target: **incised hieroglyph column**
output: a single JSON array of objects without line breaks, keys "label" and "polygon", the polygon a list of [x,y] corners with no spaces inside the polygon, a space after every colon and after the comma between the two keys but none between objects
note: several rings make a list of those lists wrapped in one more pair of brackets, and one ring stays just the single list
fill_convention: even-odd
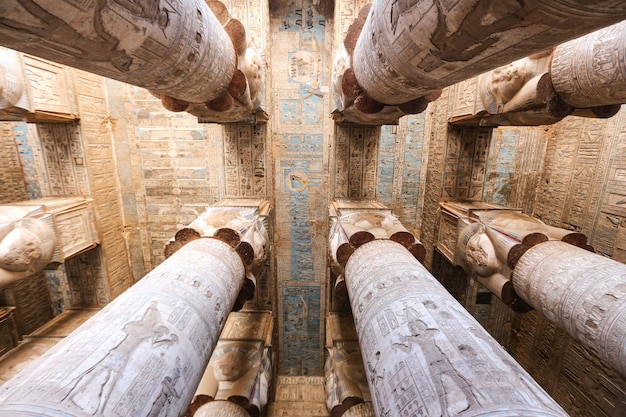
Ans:
[{"label": "incised hieroglyph column", "polygon": [[549,241],[532,247],[521,257],[513,273],[512,281],[516,291],[526,302],[539,311],[549,320],[565,330],[572,337],[588,348],[609,366],[626,378],[626,265],[621,263],[563,242]]},{"label": "incised hieroglyph column", "polygon": [[268,201],[259,199],[237,200],[225,199],[209,208],[191,223],[187,226],[179,230],[166,246],[164,252],[166,259],[189,242],[204,237],[212,237],[220,240],[231,246],[241,257],[246,268],[246,278],[233,308],[234,312],[240,310],[247,301],[252,299],[256,286],[256,278],[262,271],[268,252],[269,237],[268,216],[271,209]]},{"label": "incised hieroglyph column", "polygon": [[481,1],[448,3],[440,0],[405,2],[390,0],[376,0],[366,18],[360,15],[344,40],[345,52],[339,54],[345,58],[334,75],[336,95],[343,98],[338,111],[348,110],[345,116],[351,117],[350,108],[355,107],[361,112],[372,116],[389,106],[396,106],[404,112],[394,113],[390,117],[423,111],[433,95],[445,87],[532,54],[542,51],[566,41],[620,21],[626,17],[626,5],[616,0],[607,0],[590,3],[582,0],[556,1]]},{"label": "incised hieroglyph column", "polygon": [[399,220],[391,211],[382,204],[377,202],[362,202],[334,201],[330,207],[329,214],[331,226],[329,236],[329,261],[332,273],[331,280],[332,289],[331,302],[331,311],[349,311],[349,304],[344,275],[344,269],[347,261],[357,248],[366,243],[379,239],[388,239],[399,243],[405,247],[418,261],[423,262],[425,255],[425,249],[423,245]]},{"label": "incised hieroglyph column", "polygon": [[501,415],[505,410],[508,416],[563,416],[567,415],[523,369],[403,246],[390,240],[376,240],[360,245],[348,260],[345,270],[346,281],[366,372],[377,416],[421,415],[426,416],[463,414],[469,416]]},{"label": "incised hieroglyph column", "polygon": [[[220,210],[207,209],[208,216],[196,219],[207,229],[184,228],[170,246],[169,258],[55,346],[46,354],[0,388],[0,416],[80,416],[91,415],[114,416],[179,416],[187,410],[230,312],[236,307],[240,308],[254,290],[253,270],[265,260],[267,236],[264,224],[270,208],[265,200],[235,201],[226,200],[216,204]],[[238,221],[239,231],[228,228],[214,228],[205,221],[216,218]]]},{"label": "incised hieroglyph column", "polygon": [[261,72],[260,57],[246,35],[246,31],[241,22],[230,17],[224,5],[217,1],[207,3],[203,0],[135,2],[129,0],[77,2],[66,0],[8,0],[0,2],[0,44],[16,50],[147,89],[160,98],[167,109],[173,111],[183,111],[189,108],[192,113],[205,118],[215,117],[217,121],[236,121],[253,113],[259,108],[255,98],[259,89]]},{"label": "incised hieroglyph column", "polygon": [[448,4],[439,0],[412,2],[399,2],[391,0],[376,0],[373,5],[356,44],[352,61],[356,79],[370,97],[382,103],[399,104],[426,95],[436,90],[579,36],[620,21],[626,18],[626,3],[614,0],[589,2],[581,0],[555,1],[479,1]]},{"label": "incised hieroglyph column", "polygon": [[80,416],[91,415],[114,416],[179,416],[185,411],[190,402],[228,315],[243,283],[246,270],[240,256],[227,244],[216,239],[202,238],[190,242],[152,271],[23,371],[0,388],[0,416]]},{"label": "incised hieroglyph column", "polygon": [[626,265],[594,253],[584,234],[550,226],[518,211],[479,202],[442,202],[441,206],[440,235],[437,244],[437,250],[454,265],[461,265],[469,275],[482,284],[515,311],[524,312],[534,308],[590,350],[608,366],[626,377]]},{"label": "incised hieroglyph column", "polygon": [[600,118],[607,118],[616,114],[626,99],[626,20],[547,50],[516,61],[480,75],[477,79],[478,97],[473,114],[458,115],[452,118],[455,124],[478,126],[524,125],[528,126],[552,124],[569,115]]}]

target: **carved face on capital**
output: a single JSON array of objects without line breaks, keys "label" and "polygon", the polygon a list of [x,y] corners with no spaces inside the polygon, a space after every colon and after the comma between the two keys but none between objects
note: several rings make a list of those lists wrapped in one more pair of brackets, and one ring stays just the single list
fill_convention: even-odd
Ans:
[{"label": "carved face on capital", "polygon": [[467,262],[473,271],[480,276],[487,277],[492,275],[498,271],[501,267],[500,262],[497,258],[495,249],[490,239],[483,231],[475,234],[468,240],[466,251],[466,258]]},{"label": "carved face on capital", "polygon": [[30,266],[42,257],[41,240],[35,234],[24,228],[19,227],[12,230],[0,243],[0,267],[9,271],[18,272],[27,271]]},{"label": "carved face on capital", "polygon": [[245,374],[252,366],[251,360],[243,353],[236,350],[232,350],[223,354],[216,362],[214,368],[215,378],[219,381],[235,381]]},{"label": "carved face on capital", "polygon": [[524,78],[519,67],[519,63],[516,62],[496,69],[492,71],[491,80],[492,83],[491,88],[492,95],[495,101],[498,105],[498,110],[503,111],[502,107],[516,95],[524,84]]}]

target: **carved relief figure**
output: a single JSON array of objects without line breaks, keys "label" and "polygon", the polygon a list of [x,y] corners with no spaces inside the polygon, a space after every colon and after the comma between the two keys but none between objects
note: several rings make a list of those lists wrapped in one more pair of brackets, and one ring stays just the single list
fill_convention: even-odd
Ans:
[{"label": "carved relief figure", "polygon": [[[454,364],[449,357],[449,353],[438,342],[439,329],[428,325],[412,307],[405,306],[406,325],[409,331],[409,335],[403,335],[401,340],[392,342],[393,347],[399,349],[407,354],[416,354],[418,348],[429,366],[429,370],[433,387],[440,399],[440,403],[446,407],[444,415],[456,415],[475,406],[481,405],[481,394],[474,390],[469,380]],[[432,303],[424,305],[432,310],[437,310],[437,306]]]},{"label": "carved relief figure", "polygon": [[172,376],[166,375],[161,382],[161,390],[150,411],[147,417],[157,417],[163,413],[163,415],[168,415],[167,409],[174,398],[179,399],[180,395],[176,389],[176,384],[180,378],[181,374],[181,364],[180,357],[176,357],[176,361],[175,368]]},{"label": "carved relief figure", "polygon": [[141,319],[129,322],[123,327],[124,337],[108,350],[100,360],[74,378],[70,383],[70,389],[61,401],[70,402],[82,410],[92,415],[103,414],[108,400],[116,385],[122,379],[118,376],[123,373],[134,351],[144,342],[150,342],[154,345],[162,342],[173,343],[179,338],[173,334],[168,337],[169,329],[163,325],[156,301],[153,301],[147,309]]}]

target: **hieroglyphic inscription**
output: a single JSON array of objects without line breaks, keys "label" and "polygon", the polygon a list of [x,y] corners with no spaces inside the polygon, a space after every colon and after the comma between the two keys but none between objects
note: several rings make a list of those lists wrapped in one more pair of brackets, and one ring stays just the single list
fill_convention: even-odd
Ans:
[{"label": "hieroglyphic inscription", "polygon": [[134,249],[129,252],[129,257],[133,282],[136,282],[146,274],[147,245],[144,240],[146,233],[144,228],[128,226],[142,224],[145,218],[145,205],[141,204],[144,193],[139,175],[134,175],[140,165],[138,153],[134,145],[135,127],[133,120],[135,112],[126,110],[130,105],[127,94],[130,89],[128,85],[106,78],[105,83],[109,113],[111,118],[116,122],[111,125],[111,132],[113,136],[118,179],[126,227],[124,231],[128,245]]},{"label": "hieroglyphic inscription", "polygon": [[[325,236],[327,232],[328,154],[331,120],[323,115],[330,113],[330,98],[328,87],[332,46],[332,25],[328,25],[321,7],[326,4],[308,0],[297,0],[288,4],[270,3],[272,59],[272,67],[285,69],[271,71],[274,116],[272,128],[274,164],[276,180],[275,197],[275,247],[278,292],[283,298],[278,319],[279,337],[278,374],[322,375],[323,359],[322,326],[319,322],[324,305],[327,250]],[[301,327],[295,316],[286,312],[301,304],[308,316],[317,318],[318,324],[308,323],[308,329]],[[295,281],[305,286],[294,286]],[[287,296],[287,291],[296,293]]]},{"label": "hieroglyphic inscription", "polygon": [[335,19],[336,23],[334,36],[336,40],[343,42],[349,27],[354,21],[362,7],[369,3],[367,0],[342,0],[335,3]]},{"label": "hieroglyphic inscription", "polygon": [[496,130],[495,136],[489,150],[491,157],[486,165],[486,174],[487,182],[483,191],[482,200],[503,206],[516,207],[511,204],[510,197],[512,185],[511,180],[515,174],[517,142],[517,136],[518,130],[502,128]]},{"label": "hieroglyphic inscription", "polygon": [[65,265],[61,264],[57,269],[46,269],[45,272],[46,279],[50,294],[51,303],[54,317],[58,315],[66,309],[71,307],[70,290]]},{"label": "hieroglyphic inscription", "polygon": [[406,133],[401,129],[400,141],[405,137],[405,143],[403,155],[398,156],[403,159],[401,173],[402,173],[401,184],[401,190],[393,190],[399,198],[399,218],[405,226],[419,228],[417,221],[420,216],[419,209],[419,203],[420,197],[424,188],[424,181],[422,169],[424,143],[424,132],[425,123],[423,114],[405,116],[402,121],[406,123]]},{"label": "hieroglyphic inscription", "polygon": [[0,123],[0,150],[4,161],[0,169],[0,203],[9,203],[16,201],[27,199],[28,197],[20,162],[20,158],[16,144],[16,136],[12,123]]},{"label": "hieroglyphic inscription", "polygon": [[96,307],[106,305],[108,300],[106,284],[104,282],[104,273],[102,261],[102,255],[100,247],[96,248],[68,259],[64,265],[70,290],[71,298],[68,307],[77,307],[81,306]]},{"label": "hieroglyphic inscription", "polygon": [[594,32],[586,36],[560,45],[556,48],[551,65],[551,76],[555,90],[561,99],[570,105],[581,108],[624,102],[625,93],[622,87],[626,81],[623,69],[626,64],[623,53],[624,35],[626,23],[622,22]]},{"label": "hieroglyphic inscription", "polygon": [[59,124],[38,124],[38,136],[40,140],[47,169],[47,175],[50,181],[51,196],[70,196],[87,195],[91,193],[86,164],[81,134],[78,126]]},{"label": "hieroglyphic inscription", "polygon": [[548,320],[556,323],[568,333],[588,348],[619,373],[626,377],[626,366],[622,359],[626,353],[624,342],[626,338],[626,312],[624,301],[626,297],[626,283],[625,274],[626,268],[623,264],[563,242],[546,242],[530,249],[522,258],[514,270],[512,279],[517,293],[532,306],[543,313]]},{"label": "hieroglyphic inscription", "polygon": [[623,108],[616,116],[607,121],[607,137],[604,148],[598,158],[598,167],[605,172],[605,176],[597,178],[603,181],[602,185],[597,182],[591,191],[590,206],[597,211],[590,227],[591,241],[598,252],[606,254],[623,263],[626,259],[624,253],[623,222],[626,217],[626,130],[625,122],[626,118],[626,112]]},{"label": "hieroglyphic inscription", "polygon": [[610,159],[614,159],[614,155],[619,155],[610,138],[619,138],[615,131],[619,119],[623,120],[623,111],[612,119],[601,120],[573,117],[566,118],[549,132],[555,136],[547,145],[543,175],[539,184],[538,195],[550,195],[550,199],[538,198],[535,209],[537,216],[549,224],[559,227],[571,228],[590,235],[592,244],[597,245],[597,249],[607,254],[611,255],[615,233],[610,221],[605,223],[606,215],[601,215],[600,201],[606,199],[607,194],[601,197],[600,192],[606,193],[611,183],[606,176]]},{"label": "hieroglyphic inscription", "polygon": [[61,65],[51,62],[45,61],[35,57],[25,55],[23,56],[26,74],[29,82],[29,90],[34,110],[53,113],[61,113],[68,114],[76,113],[76,106],[69,87],[68,76],[68,69]]},{"label": "hieroglyphic inscription", "polygon": [[393,199],[394,171],[397,165],[395,158],[395,147],[400,145],[400,141],[397,135],[397,129],[389,125],[382,126],[379,140],[378,163],[376,199],[387,206],[393,209],[393,204],[395,199]]},{"label": "hieroglyphic inscription", "polygon": [[377,415],[455,415],[465,412],[481,414],[483,409],[502,409],[516,416],[533,414],[566,415],[563,411],[500,346],[401,245],[391,241],[377,240],[360,246],[348,262],[345,274],[360,345]]},{"label": "hieroglyphic inscription", "polygon": [[44,271],[42,271],[23,279],[17,281],[11,286],[10,291],[12,299],[12,304],[16,306],[16,312],[19,334],[30,334],[53,318],[53,307],[50,303],[50,298],[48,294],[48,285]]},{"label": "hieroglyphic inscription", "polygon": [[[85,159],[89,173],[90,187],[89,193],[93,198],[100,237],[101,248],[104,261],[103,265],[104,273],[102,278],[108,281],[97,286],[108,287],[108,297],[113,298],[128,288],[132,283],[124,237],[120,232],[123,228],[122,206],[120,201],[118,184],[111,172],[111,167],[116,167],[113,149],[112,136],[107,121],[106,101],[102,77],[78,71],[74,71],[74,78],[78,93],[77,99],[81,117],[80,132],[81,143],[84,148]],[[72,148],[73,153],[79,148]]]},{"label": "hieroglyphic inscription", "polygon": [[[537,192],[547,144],[544,137],[544,130],[540,128],[532,128],[530,127],[519,131],[520,136],[517,145],[517,150],[515,178],[510,180],[513,185],[511,192],[511,199],[506,205],[510,207],[520,207],[524,213],[532,213],[535,200],[537,196]],[[504,132],[506,129],[497,129],[496,133]]]},{"label": "hieroglyphic inscription", "polygon": [[[2,5],[0,37],[3,43],[13,48],[97,74],[144,87],[191,102],[201,103],[213,99],[224,90],[232,77],[235,65],[235,53],[228,36],[206,4],[197,0],[187,1],[152,2],[138,7],[131,2],[115,1],[98,6],[95,2],[85,2],[78,7],[67,0],[55,10],[40,14],[28,7]],[[54,21],[55,32],[54,41],[45,40],[50,36],[47,25]],[[77,30],[75,22],[83,22]],[[16,21],[23,22],[15,26]],[[28,43],[22,40],[27,37]]]},{"label": "hieroglyphic inscription", "polygon": [[477,114],[478,109],[482,108],[482,104],[478,92],[477,83],[478,77],[473,77],[460,82],[452,86],[451,89],[453,91],[454,97],[451,103],[453,107],[450,113],[451,117]]},{"label": "hieroglyphic inscription", "polygon": [[288,208],[289,214],[289,238],[291,249],[290,254],[291,266],[290,280],[299,281],[315,281],[315,270],[313,256],[313,233],[310,221],[310,212],[311,198],[316,194],[310,195],[313,187],[318,188],[322,185],[316,177],[309,177],[316,172],[310,169],[308,161],[284,161],[282,171],[284,188],[289,204]]},{"label": "hieroglyphic inscription", "polygon": [[445,176],[447,172],[445,166],[447,145],[449,141],[448,132],[454,128],[448,126],[446,114],[449,97],[449,89],[445,89],[440,99],[431,104],[432,115],[427,115],[426,122],[431,126],[430,135],[425,137],[425,144],[428,148],[427,174],[425,179],[423,199],[423,217],[421,240],[426,250],[425,264],[428,268],[432,265],[433,255],[437,232],[437,212],[439,208],[439,199],[445,195]]},{"label": "hieroglyphic inscription", "polygon": [[603,143],[607,138],[607,124],[605,120],[583,119],[577,120],[582,126],[576,123],[576,118],[572,118],[559,125],[559,129],[564,129],[563,133],[558,133],[559,137],[571,135],[575,132],[581,132],[577,136],[579,140],[574,160],[574,168],[568,193],[568,202],[565,207],[562,220],[567,224],[574,225],[587,233],[585,218],[589,213],[590,199],[598,174],[603,171],[598,169],[599,157],[603,147]]},{"label": "hieroglyphic inscription", "polygon": [[465,198],[479,201],[482,197],[488,149],[491,138],[491,128],[462,128],[452,127],[448,137],[445,163],[444,184],[444,192],[443,197],[450,198]]},{"label": "hieroglyphic inscription", "polygon": [[[426,1],[415,4],[385,0],[374,3],[362,32],[368,35],[359,38],[352,58],[356,78],[369,96],[382,103],[399,104],[425,95],[433,91],[474,76],[494,67],[508,63],[521,55],[536,53],[573,37],[621,20],[626,13],[626,9],[611,1],[578,7],[554,7],[536,4],[525,4],[514,10],[500,10],[497,18],[485,20],[485,16],[493,13],[490,5],[478,5],[470,8],[460,2]],[[506,28],[500,25],[503,20],[507,22]]]},{"label": "hieroglyphic inscription", "polygon": [[283,375],[318,375],[322,373],[323,361],[319,360],[319,338],[315,337],[320,331],[322,320],[320,316],[321,300],[321,293],[318,286],[283,286],[281,292],[284,328],[283,357]]},{"label": "hieroglyphic inscription", "polygon": [[335,197],[356,200],[365,199],[370,200],[375,199],[378,156],[378,143],[381,129],[377,127],[345,126],[338,125],[336,129],[335,178]]},{"label": "hieroglyphic inscription", "polygon": [[226,189],[226,196],[264,196],[266,192],[266,156],[265,152],[266,134],[266,125],[224,125],[224,158]]},{"label": "hieroglyphic inscription", "polygon": [[410,228],[420,229],[421,220],[422,202],[420,198],[423,194],[425,187],[425,170],[427,158],[427,152],[425,132],[426,119],[424,114],[411,115],[401,118],[397,126],[382,126],[379,144],[377,190],[377,200],[384,203],[398,214],[403,224]]},{"label": "hieroglyphic inscription", "polygon": [[[197,218],[209,204],[216,202],[220,197],[219,180],[226,177],[233,181],[233,187],[238,186],[238,176],[226,175],[227,169],[222,165],[227,160],[237,164],[238,154],[222,154],[223,142],[222,127],[217,125],[198,124],[196,118],[184,113],[172,113],[165,110],[158,99],[141,89],[132,89],[125,92],[128,101],[126,114],[128,126],[134,126],[132,133],[135,144],[131,149],[134,154],[132,160],[137,162],[133,170],[133,177],[137,183],[138,219],[147,226],[142,238],[144,242],[144,258],[147,263],[146,270],[163,261],[163,247],[176,231]],[[247,158],[246,169],[252,170],[252,162]],[[231,184],[222,182],[226,188]]]},{"label": "hieroglyphic inscription", "polygon": [[[215,239],[199,239],[189,243],[129,290],[125,292],[83,326],[50,351],[37,366],[38,372],[26,372],[11,380],[10,389],[2,392],[1,413],[14,407],[25,409],[36,408],[39,415],[55,415],[59,413],[120,416],[131,415],[180,415],[183,407],[187,407],[229,312],[244,278],[244,267],[239,257],[230,246]],[[170,383],[171,390],[162,389],[165,384]]]},{"label": "hieroglyphic inscription", "polygon": [[42,188],[47,189],[46,185],[41,183],[45,181],[43,177],[45,170],[41,158],[40,144],[35,144],[36,134],[34,139],[28,137],[34,130],[29,128],[26,122],[14,124],[15,139],[19,150],[20,159],[29,199],[34,199],[42,197]]},{"label": "hieroglyphic inscription", "polygon": [[246,29],[246,33],[255,46],[261,50],[266,49],[267,11],[267,6],[263,1],[231,0],[222,1],[228,8],[232,17],[240,21]]}]

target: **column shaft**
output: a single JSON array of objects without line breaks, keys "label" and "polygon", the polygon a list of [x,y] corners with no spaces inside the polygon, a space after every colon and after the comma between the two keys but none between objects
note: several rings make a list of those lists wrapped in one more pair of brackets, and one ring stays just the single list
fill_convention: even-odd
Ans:
[{"label": "column shaft", "polygon": [[626,265],[565,243],[549,241],[538,245],[528,250],[521,258],[513,272],[512,280],[516,291],[526,302],[546,316],[547,319],[560,326],[571,336],[591,350],[617,372],[626,378]]},{"label": "column shaft", "polygon": [[505,410],[508,416],[562,416],[567,415],[522,368],[501,347],[403,246],[389,240],[377,240],[360,246],[348,261],[345,272],[349,295],[376,415],[381,416],[421,415],[428,416],[452,415],[477,416],[501,415]]},{"label": "column shaft", "polygon": [[193,415],[193,417],[250,417],[250,414],[242,407],[229,401],[211,401],[198,409]]},{"label": "column shaft", "polygon": [[618,0],[586,1],[582,0],[552,1],[533,0],[524,2],[509,0],[466,1],[450,3],[439,0],[414,1],[376,0],[359,37],[352,58],[352,63],[358,83],[371,98],[386,104],[400,104],[426,95],[434,91],[595,30],[620,21],[626,17],[626,5]]},{"label": "column shaft", "polygon": [[568,104],[575,107],[582,108],[626,103],[626,22],[622,22],[558,46],[554,52],[550,72],[554,88],[560,98]]},{"label": "column shaft", "polygon": [[148,89],[155,92],[193,103],[202,103],[218,97],[228,86],[235,70],[235,51],[229,36],[203,0],[163,2],[102,1],[74,2],[59,0],[3,0],[0,4],[0,44],[13,49]]},{"label": "column shaft", "polygon": [[83,416],[92,415],[115,416],[177,416],[182,414],[189,404],[244,279],[244,267],[237,253],[228,245],[215,239],[204,238],[190,242],[169,258],[18,375],[0,388],[0,416]]}]

